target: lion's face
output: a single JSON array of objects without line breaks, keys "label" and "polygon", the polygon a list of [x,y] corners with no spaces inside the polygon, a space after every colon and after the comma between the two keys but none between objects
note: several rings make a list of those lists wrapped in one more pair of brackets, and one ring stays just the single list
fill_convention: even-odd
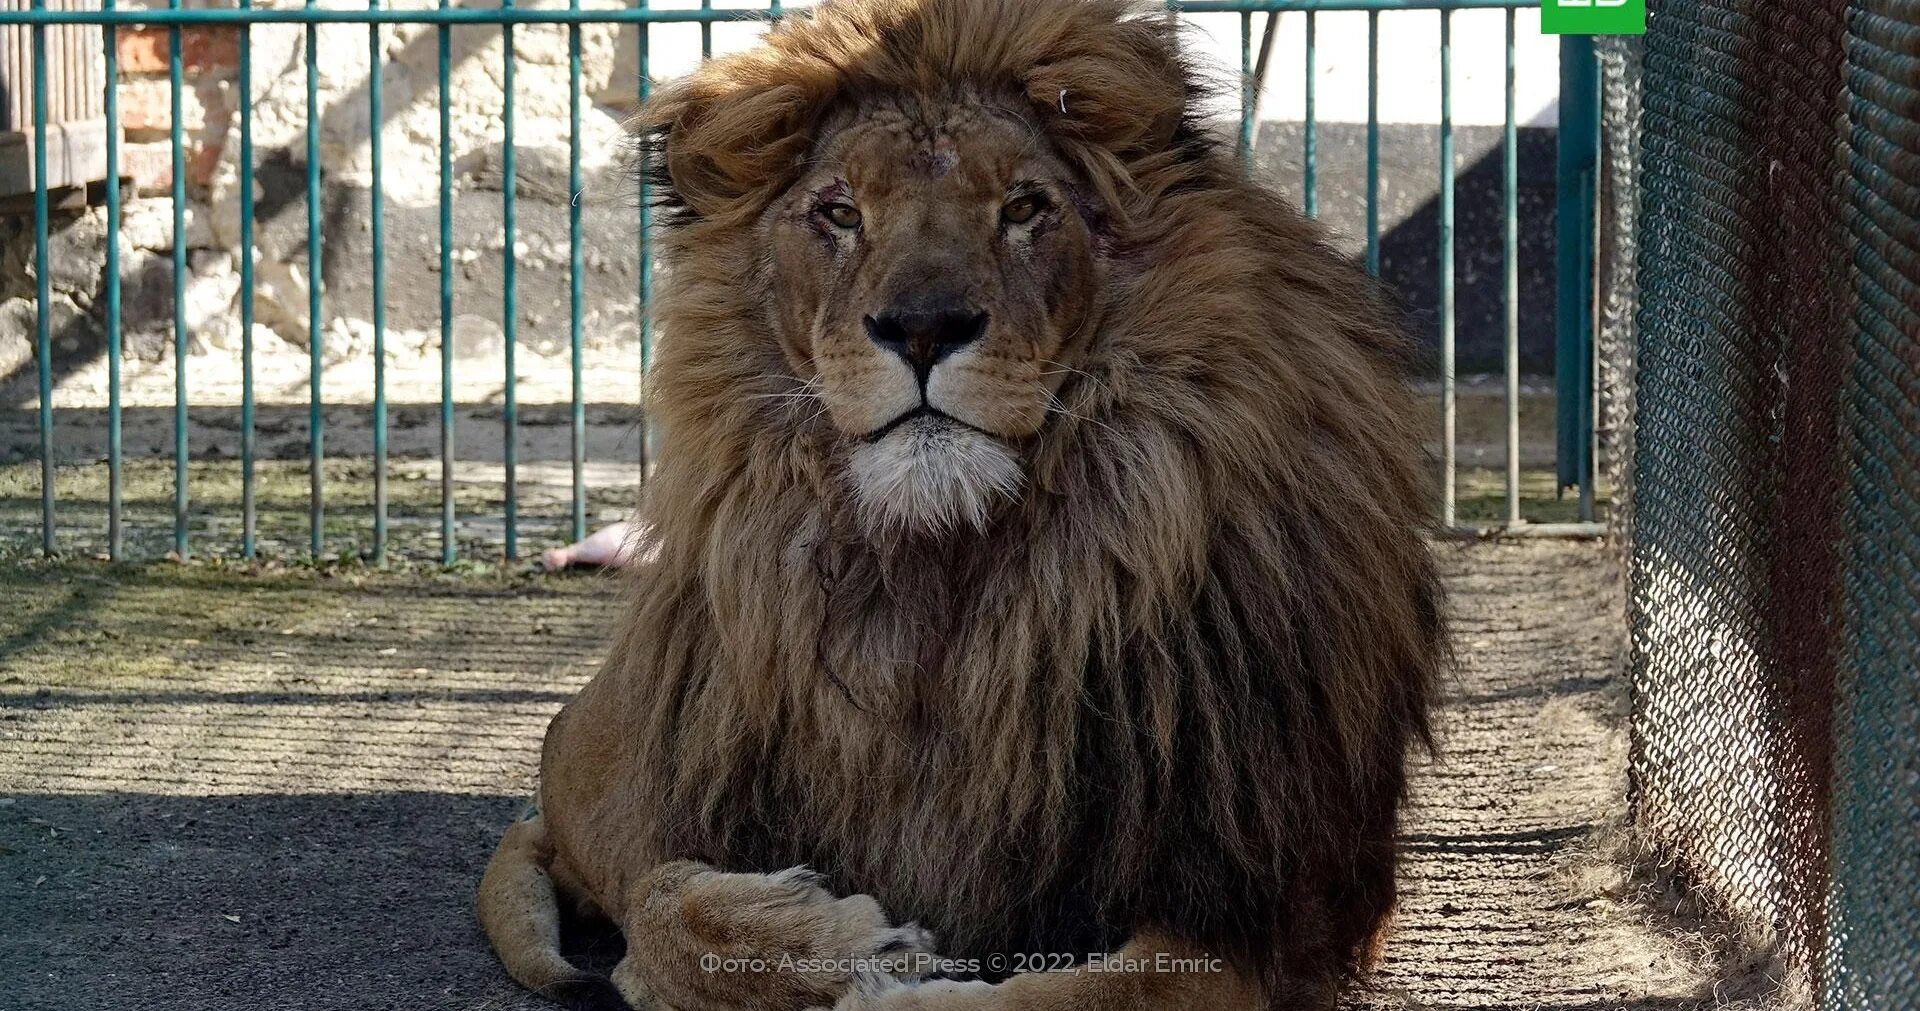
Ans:
[{"label": "lion's face", "polygon": [[786,359],[820,396],[833,427],[846,442],[846,476],[869,519],[883,525],[936,532],[963,523],[984,526],[996,501],[1017,496],[1024,479],[1021,445],[1041,429],[1094,306],[1098,268],[1094,216],[1063,166],[1024,119],[982,103],[960,102],[929,107],[888,106],[863,109],[847,117],[818,144],[809,168],[764,215],[760,223],[774,264],[775,312]]}]

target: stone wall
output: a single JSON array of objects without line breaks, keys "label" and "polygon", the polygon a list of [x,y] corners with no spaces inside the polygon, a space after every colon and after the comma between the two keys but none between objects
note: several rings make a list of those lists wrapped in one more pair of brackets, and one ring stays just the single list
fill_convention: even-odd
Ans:
[{"label": "stone wall", "polygon": [[[303,354],[309,343],[308,293],[319,274],[330,354],[363,350],[372,307],[367,289],[373,130],[380,132],[387,263],[408,288],[398,300],[412,309],[433,309],[433,279],[411,276],[438,262],[439,130],[438,32],[430,26],[398,25],[378,28],[383,120],[374,125],[370,112],[370,29],[363,25],[322,25],[315,30],[322,229],[327,249],[319,271],[306,261],[307,81],[306,28],[263,24],[250,30],[251,90],[241,94],[241,33],[233,28],[193,27],[182,29],[182,116],[188,253],[187,318],[192,350],[212,354],[238,348],[241,229],[240,109],[250,105],[255,175],[254,297],[256,354]],[[167,28],[128,28],[117,33],[122,174],[129,179],[122,240],[123,316],[129,352],[170,356],[172,329],[172,118]],[[528,324],[546,324],[564,287],[569,113],[568,29],[525,25],[514,28],[516,159],[523,231],[515,236],[522,287],[535,295]],[[485,262],[505,255],[500,209],[505,51],[500,27],[450,29],[449,138],[457,218],[455,258],[479,292],[489,280]],[[634,99],[631,72],[615,84],[616,27],[582,26],[581,201],[596,209],[590,271],[611,276],[610,254],[632,250],[633,206],[621,120]],[[56,211],[50,223],[50,281],[56,361],[96,357],[104,345],[105,212],[98,208]],[[0,214],[0,383],[15,389],[32,369],[34,262],[31,216]],[[630,275],[603,285],[623,296],[636,290]],[[519,6],[566,6],[565,0],[524,0]],[[435,0],[405,0],[401,6],[435,6]],[[610,0],[589,0],[583,6],[618,6]]]},{"label": "stone wall", "polygon": [[[124,132],[121,153],[121,171],[131,179],[139,195],[165,195],[170,193],[173,172],[170,136],[172,121],[169,69],[170,40],[167,28],[144,27],[121,30],[117,35],[120,121]],[[182,124],[187,181],[190,192],[204,194],[224,149],[233,114],[239,50],[238,34],[228,28],[192,27],[182,29]]]}]

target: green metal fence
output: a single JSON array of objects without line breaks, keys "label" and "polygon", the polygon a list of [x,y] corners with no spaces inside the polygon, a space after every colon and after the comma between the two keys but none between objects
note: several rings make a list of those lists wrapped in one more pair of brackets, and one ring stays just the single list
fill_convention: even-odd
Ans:
[{"label": "green metal fence", "polygon": [[[366,97],[370,119],[373,370],[371,558],[384,562],[389,546],[389,410],[386,379],[387,299],[381,140],[383,31],[390,25],[425,25],[435,29],[439,82],[440,560],[450,565],[457,558],[455,481],[453,192],[448,95],[452,28],[496,26],[504,41],[500,214],[505,236],[500,297],[504,336],[502,541],[507,559],[519,556],[522,520],[517,474],[516,189],[513,35],[517,26],[564,26],[569,48],[569,292],[571,505],[565,528],[576,540],[588,531],[586,427],[582,361],[581,28],[598,24],[639,26],[637,99],[646,100],[651,69],[648,28],[664,24],[698,24],[703,52],[710,55],[714,24],[790,17],[777,0],[762,9],[651,9],[647,0],[627,9],[539,8],[464,8],[442,0],[436,8],[318,6],[255,7],[247,0],[230,9],[186,8],[171,0],[166,8],[57,10],[33,0],[30,9],[0,9],[0,25],[30,25],[33,41],[34,230],[38,307],[36,327],[41,549],[51,555],[61,547],[56,482],[48,244],[46,28],[60,23],[98,26],[107,63],[108,179],[121,179],[115,64],[117,30],[136,25],[168,28],[173,214],[173,551],[191,553],[188,348],[185,161],[182,128],[182,29],[194,26],[231,27],[239,39],[239,163],[241,399],[240,410],[240,554],[251,559],[258,549],[258,453],[253,340],[255,222],[251,28],[263,25],[304,26],[306,81],[306,255],[316,276],[328,241],[322,226],[318,28],[325,25],[365,25],[370,66]],[[1453,14],[1461,10],[1505,11],[1504,274],[1497,279],[1505,306],[1506,514],[1496,527],[1523,527],[1519,454],[1519,256],[1515,48],[1516,12],[1539,0],[1193,0],[1166,6],[1187,14],[1239,14],[1242,76],[1240,149],[1249,159],[1254,141],[1256,80],[1262,76],[1280,13],[1306,13],[1303,204],[1309,215],[1320,212],[1315,84],[1319,60],[1315,19],[1320,12],[1367,12],[1369,22],[1365,262],[1378,275],[1381,264],[1380,19],[1382,15],[1437,17],[1440,30],[1438,304],[1442,525],[1457,528],[1455,324],[1456,311]],[[1556,211],[1561,222],[1558,285],[1560,487],[1580,490],[1578,525],[1532,525],[1532,530],[1594,532],[1592,231],[1599,100],[1590,46],[1563,48],[1562,149]],[[116,560],[127,554],[123,502],[121,280],[118,259],[123,187],[109,184],[105,305],[107,340],[107,553]],[[309,284],[308,549],[316,557],[326,552],[326,437],[322,285]],[[650,204],[643,184],[636,219],[641,375],[654,341],[645,314],[652,283]],[[642,475],[647,451],[644,435],[636,443]]]}]

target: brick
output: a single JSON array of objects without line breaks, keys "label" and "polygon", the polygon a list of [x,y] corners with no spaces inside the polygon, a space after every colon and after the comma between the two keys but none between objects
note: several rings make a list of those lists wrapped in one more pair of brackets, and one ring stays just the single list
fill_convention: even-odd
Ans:
[{"label": "brick", "polygon": [[[128,133],[165,132],[171,128],[171,93],[169,81],[163,78],[122,81],[118,88],[120,123]],[[207,117],[200,91],[189,82],[182,90],[182,128],[191,134],[204,128]]]},{"label": "brick", "polygon": [[122,28],[116,36],[118,70],[123,75],[163,73],[169,69],[169,42],[166,28]]},{"label": "brick", "polygon": [[208,186],[219,165],[224,148],[223,143],[210,143],[197,149],[191,150],[187,154],[188,186],[202,191]]},{"label": "brick", "polygon": [[121,167],[123,172],[134,180],[136,191],[142,195],[158,195],[170,192],[172,173],[170,144],[163,142],[151,143],[125,143],[121,149]]},{"label": "brick", "polygon": [[[231,70],[238,67],[238,35],[236,29],[200,26],[183,28],[182,33],[182,64],[187,76]],[[169,70],[169,34],[166,28],[145,27],[121,30],[117,37],[119,68],[123,75],[164,74]]]},{"label": "brick", "polygon": [[[168,142],[124,143],[122,149],[122,172],[134,179],[137,191],[144,195],[164,195],[170,192],[172,177],[171,147]],[[224,146],[218,143],[203,145],[188,144],[185,151],[187,175],[186,182],[190,190],[205,190],[219,165]]]}]

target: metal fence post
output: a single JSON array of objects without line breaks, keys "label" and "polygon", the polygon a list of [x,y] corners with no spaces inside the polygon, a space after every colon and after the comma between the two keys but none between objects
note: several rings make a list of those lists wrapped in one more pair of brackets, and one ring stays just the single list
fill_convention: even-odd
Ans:
[{"label": "metal fence post", "polygon": [[1557,483],[1559,488],[1579,487],[1581,521],[1594,520],[1593,384],[1595,223],[1600,101],[1596,56],[1591,36],[1562,36],[1556,203],[1557,261],[1556,395],[1557,431]]},{"label": "metal fence post", "polygon": [[[516,119],[514,39],[520,25],[556,26],[567,31],[569,99],[568,310],[572,495],[563,530],[576,540],[587,532],[590,506],[584,344],[592,288],[587,274],[579,119],[587,111],[582,27],[629,24],[639,31],[637,98],[645,102],[651,89],[650,25],[661,23],[696,27],[704,55],[711,53],[715,23],[775,23],[787,8],[777,0],[755,8],[688,1],[668,12],[641,0],[627,7],[586,9],[577,0],[537,9],[506,0],[489,9],[459,7],[448,0],[402,9],[382,0],[339,6],[304,0],[270,4],[241,0],[226,8],[192,7],[180,0],[135,10],[108,0],[89,10],[47,0],[28,0],[0,12],[0,26],[25,25],[40,56],[46,29],[72,25],[97,27],[110,65],[116,29],[145,24],[166,31],[173,224],[173,551],[185,558],[193,531],[188,487],[194,464],[188,439],[187,176],[182,29],[232,31],[239,47],[238,91],[251,87],[251,27],[284,24],[304,28],[308,346],[308,549],[317,559],[326,548],[325,341],[319,32],[325,24],[366,28],[370,67],[366,95],[373,180],[370,205],[373,354],[373,562],[385,561],[390,549],[386,329],[386,228],[381,124],[387,110],[383,86],[387,24],[431,27],[439,81],[440,559],[446,565],[458,558],[453,333],[453,161],[447,93],[453,60],[452,27],[481,27],[501,32],[501,321],[504,338],[500,511],[505,557],[517,559],[520,549],[518,340]],[[1431,11],[1443,18],[1438,276],[1442,363],[1450,362],[1458,283],[1453,270],[1454,191],[1451,14],[1461,10],[1503,11],[1507,18],[1505,191],[1507,430],[1507,525],[1522,522],[1518,441],[1518,256],[1514,14],[1541,0],[1162,0],[1169,17],[1240,15],[1242,72],[1239,148],[1246,168],[1256,153],[1260,91],[1282,14],[1301,13],[1304,20],[1302,207],[1312,217],[1322,209],[1319,12],[1366,13],[1365,263],[1380,276],[1389,179],[1384,178],[1380,14]],[[1559,215],[1558,422],[1560,487],[1579,489],[1581,519],[1592,520],[1597,490],[1596,287],[1600,81],[1594,46],[1584,38],[1563,39]],[[253,355],[256,223],[252,111],[245,103],[237,110],[241,361],[241,555],[252,558],[261,548],[260,483]],[[110,264],[102,304],[108,321],[108,554],[118,558],[130,550],[121,500],[128,492],[117,422],[121,397],[117,273]],[[33,336],[40,384],[41,549],[52,554],[57,546],[52,348],[56,339],[43,297]],[[642,178],[637,226],[640,379],[638,459],[643,483],[655,448],[647,417],[646,390],[656,337],[648,311],[654,279],[652,194]],[[33,207],[37,289],[46,290],[50,218],[69,204],[52,205],[42,178]],[[1453,440],[1451,367],[1442,367],[1445,472],[1459,469]],[[49,92],[36,59],[32,130],[45,133]],[[1268,15],[1264,38],[1253,39],[1254,14]],[[396,519],[408,528],[416,517],[409,501]],[[276,547],[283,538],[274,526],[264,533]],[[1449,504],[1441,518],[1452,526],[1456,510]]]}]

